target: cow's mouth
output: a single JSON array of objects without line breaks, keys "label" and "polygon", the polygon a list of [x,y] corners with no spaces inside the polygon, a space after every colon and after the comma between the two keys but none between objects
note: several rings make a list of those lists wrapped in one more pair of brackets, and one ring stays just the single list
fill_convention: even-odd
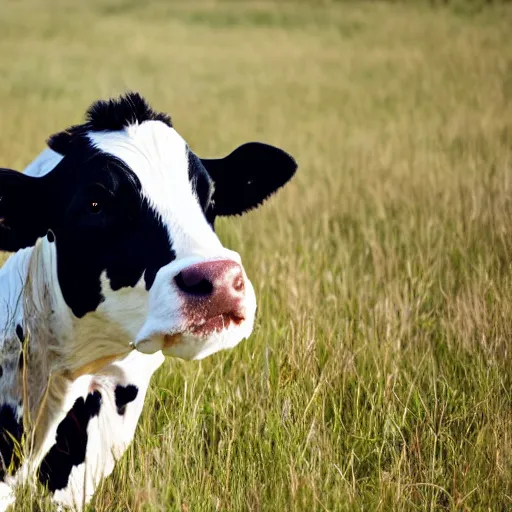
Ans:
[{"label": "cow's mouth", "polygon": [[191,324],[182,332],[164,335],[164,348],[166,348],[180,343],[184,334],[191,335],[195,337],[203,338],[207,337],[216,332],[220,332],[232,326],[238,326],[246,319],[239,314],[231,313],[223,313]]},{"label": "cow's mouth", "polygon": [[206,319],[202,323],[194,325],[190,330],[193,335],[200,336],[208,335],[214,332],[219,332],[232,325],[240,325],[245,319],[243,316],[232,313],[223,313],[210,318]]}]

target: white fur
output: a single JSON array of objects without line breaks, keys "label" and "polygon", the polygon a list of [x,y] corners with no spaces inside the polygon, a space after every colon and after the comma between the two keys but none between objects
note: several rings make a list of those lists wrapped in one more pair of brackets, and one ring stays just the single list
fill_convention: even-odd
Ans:
[{"label": "white fur", "polygon": [[0,482],[0,511],[4,511],[14,503],[15,499],[15,495],[12,486],[9,485],[3,482]]}]

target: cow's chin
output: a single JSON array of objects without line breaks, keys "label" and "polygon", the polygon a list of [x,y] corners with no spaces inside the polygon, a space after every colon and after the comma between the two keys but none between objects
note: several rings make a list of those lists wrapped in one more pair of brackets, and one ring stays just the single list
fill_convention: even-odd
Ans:
[{"label": "cow's chin", "polygon": [[177,329],[161,330],[156,330],[137,340],[133,346],[142,353],[150,354],[161,350],[164,355],[189,360],[199,360],[224,349],[232,349],[252,333],[254,318],[251,319],[220,315],[215,317],[206,319]]}]

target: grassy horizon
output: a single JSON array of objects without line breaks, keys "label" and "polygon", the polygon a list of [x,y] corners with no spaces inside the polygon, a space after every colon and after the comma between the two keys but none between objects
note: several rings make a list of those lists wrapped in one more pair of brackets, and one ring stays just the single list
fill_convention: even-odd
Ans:
[{"label": "grassy horizon", "polygon": [[[219,353],[201,362],[167,361],[154,377],[133,445],[96,497],[89,510],[116,512],[126,511],[271,510],[495,511],[512,509],[512,89],[512,6],[498,5],[476,10],[389,3],[225,2],[141,2],[114,0],[83,2],[3,2],[0,20],[0,151],[3,166],[21,169],[42,150],[47,135],[80,121],[90,102],[132,89],[143,93],[156,108],[170,113],[177,129],[200,156],[219,156],[252,139],[281,146],[296,157],[300,167],[296,178],[260,209],[242,218],[221,220],[219,232],[223,244],[239,252],[258,297],[258,317],[253,335],[232,351]],[[33,510],[30,496],[21,499],[16,510]]]}]

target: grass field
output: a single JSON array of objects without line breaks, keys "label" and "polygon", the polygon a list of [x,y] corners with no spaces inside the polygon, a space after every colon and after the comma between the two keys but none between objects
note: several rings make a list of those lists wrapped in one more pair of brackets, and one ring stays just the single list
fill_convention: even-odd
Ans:
[{"label": "grass field", "polygon": [[[225,244],[240,252],[259,299],[259,316],[253,336],[231,352],[222,352],[202,362],[168,361],[155,377],[134,444],[98,494],[90,510],[115,512],[147,510],[206,511],[420,510],[505,511],[512,507],[512,6],[431,7],[426,4],[209,2],[65,1],[3,1],[0,19],[0,164],[20,169],[38,154],[48,134],[80,121],[89,102],[131,89],[142,91],[156,108],[170,112],[178,130],[201,156],[220,156],[246,140],[262,140],[281,146],[297,157],[300,167],[296,179],[261,210],[220,224],[220,235]],[[28,498],[16,510],[33,509]]]}]

